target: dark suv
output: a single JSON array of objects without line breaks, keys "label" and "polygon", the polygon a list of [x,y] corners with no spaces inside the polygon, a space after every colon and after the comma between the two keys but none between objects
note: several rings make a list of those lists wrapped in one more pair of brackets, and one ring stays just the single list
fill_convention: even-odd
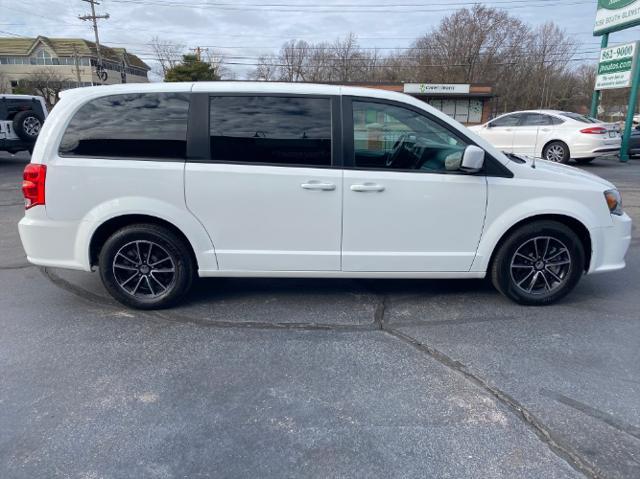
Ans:
[{"label": "dark suv", "polygon": [[12,153],[24,150],[31,151],[39,133],[43,123],[47,115],[47,109],[43,98],[39,96],[25,95],[0,95],[0,149]]}]

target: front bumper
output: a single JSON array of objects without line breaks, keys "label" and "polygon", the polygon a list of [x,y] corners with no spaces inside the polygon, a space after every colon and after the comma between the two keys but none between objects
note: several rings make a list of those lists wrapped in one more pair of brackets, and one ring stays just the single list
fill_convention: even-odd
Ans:
[{"label": "front bumper", "polygon": [[613,223],[610,227],[597,228],[591,231],[592,247],[592,255],[590,267],[588,273],[598,273],[617,270],[621,269],[625,267],[625,262],[624,258],[631,242],[632,220],[625,212],[621,216],[611,215]]}]

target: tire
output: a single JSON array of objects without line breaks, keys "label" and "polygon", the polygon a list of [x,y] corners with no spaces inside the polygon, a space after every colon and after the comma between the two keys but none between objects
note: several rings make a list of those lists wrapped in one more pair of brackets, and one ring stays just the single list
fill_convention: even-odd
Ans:
[{"label": "tire", "polygon": [[105,288],[117,301],[131,308],[148,310],[166,308],[180,301],[189,291],[195,275],[195,262],[189,248],[181,238],[167,228],[152,224],[133,224],[117,231],[107,239],[99,254],[100,275]]},{"label": "tire", "polygon": [[16,114],[13,120],[13,125],[15,133],[24,141],[31,142],[35,142],[42,126],[43,122],[43,118],[38,114],[32,111],[23,111]]},{"label": "tire", "polygon": [[591,163],[595,158],[593,157],[589,157],[591,158],[575,158],[575,161],[579,164],[586,164]]},{"label": "tire", "polygon": [[544,147],[543,152],[543,159],[559,163],[566,164],[570,161],[570,154],[568,146],[564,142],[558,141],[552,141]]},{"label": "tire", "polygon": [[492,283],[500,293],[520,304],[529,305],[547,305],[559,300],[573,290],[584,273],[585,257],[584,247],[578,236],[567,226],[558,222],[545,220],[532,222],[519,228],[510,234],[500,246],[492,262],[490,270]]}]

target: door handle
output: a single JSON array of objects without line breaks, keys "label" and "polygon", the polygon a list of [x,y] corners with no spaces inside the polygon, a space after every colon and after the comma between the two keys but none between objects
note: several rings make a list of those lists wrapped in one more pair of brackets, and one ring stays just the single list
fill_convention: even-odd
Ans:
[{"label": "door handle", "polygon": [[355,184],[350,187],[351,191],[358,192],[380,192],[384,191],[385,187],[381,185],[372,183],[367,183],[363,184]]},{"label": "door handle", "polygon": [[332,191],[336,189],[336,185],[331,183],[325,183],[310,181],[311,182],[301,184],[302,189],[311,190]]},{"label": "door handle", "polygon": [[539,130],[542,132],[547,132],[552,131],[548,128],[544,128]]}]

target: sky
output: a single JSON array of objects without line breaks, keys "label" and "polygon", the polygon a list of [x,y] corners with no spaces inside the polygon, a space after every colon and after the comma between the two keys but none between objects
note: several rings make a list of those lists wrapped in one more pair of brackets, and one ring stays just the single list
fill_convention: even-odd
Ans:
[{"label": "sky", "polygon": [[[425,34],[443,18],[458,9],[471,6],[474,2],[469,0],[329,0],[315,3],[311,0],[101,0],[97,8],[97,14],[109,14],[110,18],[99,22],[100,41],[108,46],[124,47],[154,67],[153,55],[149,43],[153,36],[192,48],[199,46],[223,53],[230,68],[240,80],[253,69],[259,55],[275,53],[285,41],[295,38],[311,42],[332,41],[353,31],[357,36],[361,47],[379,48],[381,54],[397,48],[407,48],[414,39]],[[82,0],[0,0],[0,36],[21,36],[80,37],[90,40],[94,38],[90,23],[79,20],[78,15],[90,13],[90,5]],[[482,4],[503,9],[531,25],[552,21],[560,25],[578,46],[578,57],[596,61],[601,38],[592,36],[597,0],[489,0]],[[640,39],[640,26],[610,35],[609,45]],[[159,78],[152,74],[151,80]]]}]

